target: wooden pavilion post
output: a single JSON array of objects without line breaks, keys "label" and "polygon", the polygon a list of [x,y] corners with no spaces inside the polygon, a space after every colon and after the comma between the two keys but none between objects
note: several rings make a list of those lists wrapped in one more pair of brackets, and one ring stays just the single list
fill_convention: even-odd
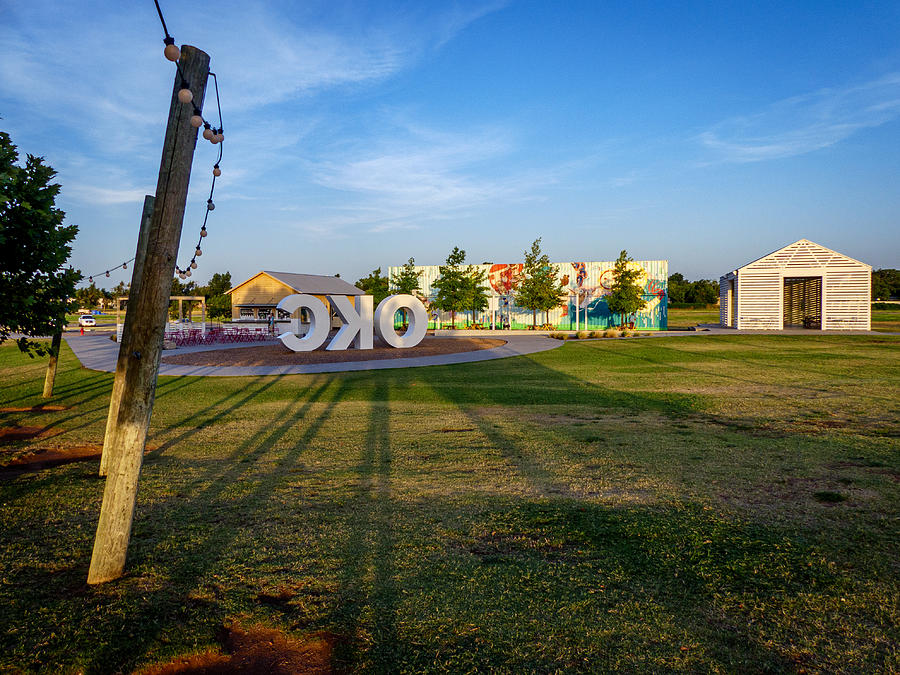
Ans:
[{"label": "wooden pavilion post", "polygon": [[124,570],[137,493],[138,483],[154,399],[172,280],[181,232],[193,156],[198,130],[190,125],[193,105],[179,103],[178,92],[182,85],[182,72],[193,95],[194,106],[202,107],[209,70],[209,55],[194,47],[181,47],[181,73],[176,74],[163,150],[146,256],[137,297],[130,300],[126,312],[127,341],[123,338],[119,357],[130,361],[124,372],[120,400],[111,442],[108,472],[88,577],[88,584],[102,583],[120,577]]},{"label": "wooden pavilion post", "polygon": [[[116,422],[122,395],[122,391],[126,370],[133,365],[133,360],[128,358],[129,351],[127,347],[131,341],[131,333],[126,309],[126,320],[123,328],[116,371],[110,403],[99,471],[100,476],[107,476],[111,455],[115,446],[112,438],[113,432],[116,428]],[[147,195],[144,201],[140,228],[132,275],[132,280],[129,292],[129,299],[136,299],[139,294],[143,275],[155,200],[155,196]],[[117,326],[122,303],[117,298]]]}]

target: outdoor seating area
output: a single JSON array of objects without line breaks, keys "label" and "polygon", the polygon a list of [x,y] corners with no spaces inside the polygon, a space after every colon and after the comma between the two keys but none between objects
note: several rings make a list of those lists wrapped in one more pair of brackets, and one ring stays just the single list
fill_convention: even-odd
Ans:
[{"label": "outdoor seating area", "polygon": [[203,345],[264,342],[277,339],[277,336],[270,332],[266,327],[256,326],[224,325],[213,325],[204,329],[191,326],[174,328],[168,327],[165,334],[165,339],[174,342],[178,347]]}]

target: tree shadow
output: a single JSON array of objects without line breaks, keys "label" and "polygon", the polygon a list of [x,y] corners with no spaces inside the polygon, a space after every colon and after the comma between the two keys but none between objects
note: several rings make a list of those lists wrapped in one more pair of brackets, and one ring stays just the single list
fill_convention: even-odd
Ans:
[{"label": "tree shadow", "polygon": [[[142,560],[170,560],[164,568],[168,579],[178,590],[174,592],[170,589],[157,593],[171,618],[191,603],[188,594],[229,550],[244,524],[265,507],[265,503],[280,484],[288,479],[289,472],[312,439],[319,434],[332,413],[332,407],[324,407],[313,419],[306,419],[313,405],[320,401],[332,383],[326,380],[301,401],[287,401],[280,410],[273,413],[268,424],[242,442],[225,458],[185,485],[177,496],[168,501],[155,504],[137,513],[131,546],[129,568],[140,568]],[[92,661],[92,670],[103,671],[132,667],[165,627],[159,619],[160,609],[151,602],[116,626],[117,634],[131,636],[126,640],[110,639]],[[255,462],[272,449],[299,420],[303,420],[305,429],[299,441],[281,455],[267,472],[259,472]],[[232,486],[244,480],[254,485],[238,499],[226,495]],[[161,522],[173,523],[171,534],[161,539],[152,539]],[[344,384],[336,388],[329,400],[334,403],[342,399],[348,385]],[[203,531],[184,532],[183,523],[203,524]],[[249,401],[272,384],[265,383],[252,394],[243,398]],[[152,622],[153,629],[147,630],[146,625]]]},{"label": "tree shadow", "polygon": [[[401,646],[397,633],[397,594],[394,559],[395,539],[393,524],[396,511],[391,483],[392,459],[390,428],[390,395],[393,383],[391,375],[385,374],[376,379],[370,406],[369,421],[360,459],[354,469],[356,477],[352,493],[353,507],[347,528],[347,534],[341,549],[342,561],[335,607],[327,623],[337,623],[348,639],[339,643],[333,656],[339,669],[365,667],[381,670],[399,661]],[[364,654],[353,636],[357,636],[362,614],[367,607],[372,611],[372,650]],[[371,589],[367,587],[371,567]]]},{"label": "tree shadow", "polygon": [[[497,427],[484,407],[474,403],[462,388],[441,386],[437,378],[429,382],[434,391],[468,417],[469,423],[496,448],[512,471],[525,480],[535,497],[510,501],[488,499],[487,508],[512,512],[511,520],[551,528],[580,552],[625,570],[625,577],[674,618],[678,625],[689,626],[703,641],[703,645],[722,663],[741,672],[762,670],[793,671],[797,665],[771,646],[761,643],[747,629],[742,616],[716,604],[719,589],[710,583],[710,574],[736,593],[746,590],[779,594],[804,592],[811,580],[819,590],[833,581],[831,573],[810,562],[815,558],[810,547],[785,535],[776,535],[763,525],[732,523],[706,515],[701,504],[657,505],[642,507],[611,507],[588,502],[555,476],[553,470],[526,443]],[[677,417],[688,406],[677,398],[662,400],[653,395],[614,393],[531,362],[530,367],[542,379],[567,382],[567,388],[581,391],[572,404],[591,403],[604,412],[652,410]],[[756,563],[769,559],[789,568],[779,580],[752,575]],[[496,405],[508,405],[512,397],[492,401]],[[538,665],[538,669],[559,667],[549,662]],[[572,442],[580,439],[561,428],[559,434],[569,434]],[[781,550],[787,540],[790,555]]]}]

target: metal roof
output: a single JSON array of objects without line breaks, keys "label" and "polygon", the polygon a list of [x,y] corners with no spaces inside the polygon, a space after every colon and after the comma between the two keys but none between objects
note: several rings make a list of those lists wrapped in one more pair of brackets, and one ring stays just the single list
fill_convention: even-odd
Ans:
[{"label": "metal roof", "polygon": [[262,274],[269,276],[283,283],[298,293],[317,295],[339,295],[352,296],[365,295],[364,291],[338,277],[321,275],[292,273],[269,271],[262,271],[228,291],[230,293]]}]

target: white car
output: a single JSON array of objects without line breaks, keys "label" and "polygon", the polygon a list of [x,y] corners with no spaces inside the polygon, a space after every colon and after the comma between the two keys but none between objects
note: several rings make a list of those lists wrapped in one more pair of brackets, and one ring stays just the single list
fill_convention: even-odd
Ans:
[{"label": "white car", "polygon": [[96,322],[93,316],[85,315],[81,315],[83,316],[79,316],[78,321],[79,326],[84,327],[91,327],[96,326]]}]

